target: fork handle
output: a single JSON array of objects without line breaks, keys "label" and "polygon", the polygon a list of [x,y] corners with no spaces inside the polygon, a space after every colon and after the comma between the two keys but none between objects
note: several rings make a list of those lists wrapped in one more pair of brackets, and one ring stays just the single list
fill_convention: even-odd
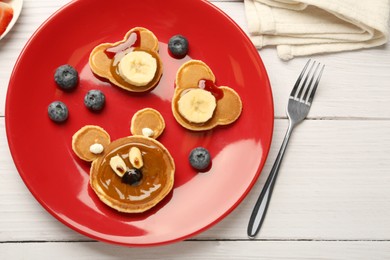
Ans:
[{"label": "fork handle", "polygon": [[279,170],[285,151],[291,135],[294,125],[290,124],[273,166],[264,186],[258,198],[251,215],[250,218],[247,231],[248,236],[252,239],[256,236],[260,229],[263,223],[268,207]]}]

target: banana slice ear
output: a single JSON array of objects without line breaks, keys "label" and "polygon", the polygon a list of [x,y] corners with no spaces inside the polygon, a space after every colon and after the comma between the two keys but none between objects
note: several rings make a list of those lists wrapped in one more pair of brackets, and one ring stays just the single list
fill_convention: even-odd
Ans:
[{"label": "banana slice ear", "polygon": [[82,160],[90,162],[95,160],[104,154],[104,150],[110,143],[110,137],[108,133],[102,128],[97,126],[92,125],[88,125],[83,127],[74,134],[72,138],[72,148],[76,155]]},{"label": "banana slice ear", "polygon": [[160,113],[156,110],[151,108],[145,108],[136,112],[133,116],[131,122],[131,126],[130,130],[133,135],[141,135],[155,139],[156,139],[161,135],[165,128],[165,123],[164,119]]},{"label": "banana slice ear", "polygon": [[[232,123],[238,119],[242,111],[242,103],[238,93],[231,88],[226,86],[219,86],[218,89],[222,91],[221,97],[216,100],[216,106],[211,117],[208,121],[197,124],[196,120],[190,121],[187,116],[180,113],[179,106],[179,102],[184,95],[190,91],[198,88],[199,82],[201,80],[208,80],[215,83],[215,77],[212,71],[203,61],[197,60],[190,60],[182,65],[179,69],[176,76],[176,85],[172,102],[172,112],[177,122],[185,128],[194,131],[200,131],[209,130],[219,125],[227,125]],[[211,106],[198,107],[200,102],[191,102],[196,105],[190,104],[185,107],[187,114],[193,115],[196,112],[206,113],[204,110]],[[208,102],[204,102],[206,106]]]}]

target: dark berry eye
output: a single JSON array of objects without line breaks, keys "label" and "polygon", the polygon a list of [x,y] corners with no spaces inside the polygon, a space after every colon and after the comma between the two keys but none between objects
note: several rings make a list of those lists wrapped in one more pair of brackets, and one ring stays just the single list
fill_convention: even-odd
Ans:
[{"label": "dark berry eye", "polygon": [[211,161],[211,157],[209,151],[206,149],[202,147],[196,147],[198,148],[194,148],[190,153],[189,157],[189,161],[192,167],[198,170],[204,170],[209,166]]},{"label": "dark berry eye", "polygon": [[48,114],[51,120],[52,120],[59,123],[62,122],[64,122],[68,117],[69,112],[67,107],[63,102],[59,101],[53,101],[48,107]]},{"label": "dark berry eye", "polygon": [[54,79],[56,83],[61,89],[66,90],[68,91],[73,89],[77,86],[78,82],[78,73],[75,68],[67,64],[61,66],[57,68],[54,77]]},{"label": "dark berry eye", "polygon": [[128,184],[132,186],[137,186],[140,182],[142,179],[143,175],[141,171],[142,170],[136,169],[130,169],[126,171],[122,178],[122,182]]},{"label": "dark berry eye", "polygon": [[189,48],[189,44],[187,39],[184,36],[180,35],[176,35],[169,39],[168,46],[169,52],[176,58],[182,58],[186,56],[188,52]]}]

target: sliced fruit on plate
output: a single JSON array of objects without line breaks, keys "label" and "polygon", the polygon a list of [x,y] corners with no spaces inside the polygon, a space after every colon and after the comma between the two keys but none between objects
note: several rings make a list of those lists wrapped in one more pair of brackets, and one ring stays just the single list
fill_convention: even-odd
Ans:
[{"label": "sliced fruit on plate", "polygon": [[131,84],[135,86],[144,86],[150,83],[154,79],[157,69],[157,62],[155,58],[150,54],[144,51],[132,51],[124,56],[121,60],[118,67],[120,76],[126,81]]},{"label": "sliced fruit on plate", "polygon": [[2,35],[6,30],[13,17],[13,10],[12,6],[6,3],[2,2],[0,2],[0,35]]},{"label": "sliced fruit on plate", "polygon": [[190,122],[197,123],[203,123],[208,121],[213,115],[214,111],[216,107],[216,98],[208,91],[199,88],[197,89],[194,88],[189,90],[189,91],[182,95],[178,102],[178,109],[180,114]]}]

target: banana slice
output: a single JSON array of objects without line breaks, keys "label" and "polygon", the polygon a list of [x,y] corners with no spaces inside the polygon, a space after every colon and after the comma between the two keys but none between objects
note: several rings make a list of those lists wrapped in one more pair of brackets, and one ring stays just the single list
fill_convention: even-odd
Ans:
[{"label": "banana slice", "polygon": [[127,82],[133,85],[138,86],[144,86],[151,82],[153,79],[157,70],[157,61],[152,55],[147,52],[143,51],[133,51],[126,54],[120,61],[118,66],[119,70],[119,75]]},{"label": "banana slice", "polygon": [[214,96],[208,91],[201,89],[192,89],[187,92],[182,96],[180,98],[178,102],[178,108],[179,112],[184,118],[193,123],[203,123],[208,121],[213,115],[214,111],[216,107],[216,100]]}]

